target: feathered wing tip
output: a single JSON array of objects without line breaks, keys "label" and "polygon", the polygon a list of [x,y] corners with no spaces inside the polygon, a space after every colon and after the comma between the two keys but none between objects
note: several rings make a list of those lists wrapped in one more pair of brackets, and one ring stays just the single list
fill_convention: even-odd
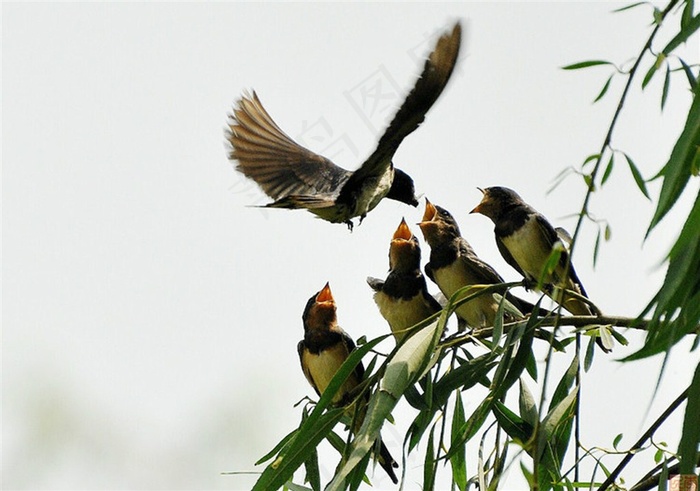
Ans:
[{"label": "feathered wing tip", "polygon": [[394,484],[398,484],[398,479],[394,471],[395,468],[398,468],[398,463],[396,462],[383,442],[380,442],[380,451],[378,461],[381,467],[383,468]]},{"label": "feathered wing tip", "polygon": [[236,170],[255,181],[267,195],[276,200],[292,195],[309,195],[332,192],[348,177],[349,172],[337,166],[327,159],[298,144],[277,125],[263,106],[256,92],[245,91],[241,98],[235,104],[233,110],[228,119],[228,127],[225,132],[229,159],[236,162]]}]

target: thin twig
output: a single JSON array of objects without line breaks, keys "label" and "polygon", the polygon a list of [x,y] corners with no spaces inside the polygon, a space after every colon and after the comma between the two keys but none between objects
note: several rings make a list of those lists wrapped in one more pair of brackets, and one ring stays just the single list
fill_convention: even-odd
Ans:
[{"label": "thin twig", "polygon": [[647,430],[630,449],[628,453],[618,465],[610,474],[597,490],[600,491],[605,491],[614,481],[634,456],[636,451],[642,448],[645,442],[652,437],[655,432],[676,409],[686,400],[689,391],[688,387],[683,393],[674,400],[671,404]]}]

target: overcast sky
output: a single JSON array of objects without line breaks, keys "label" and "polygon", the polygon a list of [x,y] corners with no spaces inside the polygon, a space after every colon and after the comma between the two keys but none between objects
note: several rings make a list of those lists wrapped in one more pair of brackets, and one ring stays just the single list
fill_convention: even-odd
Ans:
[{"label": "overcast sky", "polygon": [[[330,280],[341,324],[352,337],[383,335],[389,329],[374,304],[364,277],[386,275],[389,239],[403,216],[415,234],[423,209],[385,200],[354,231],[318,220],[308,213],[253,208],[269,200],[227,161],[224,134],[227,115],[242,92],[254,88],[279,126],[301,143],[351,170],[360,165],[418,75],[435,33],[461,18],[465,28],[460,63],[448,87],[418,130],[399,149],[394,162],[413,177],[418,191],[453,213],[474,249],[509,281],[519,277],[497,253],[490,220],[467,212],[481,200],[477,186],[504,185],[515,189],[551,221],[572,230],[584,196],[583,180],[573,175],[548,195],[556,174],[598,151],[622,87],[622,77],[614,78],[608,98],[592,106],[610,68],[565,72],[562,65],[600,57],[627,66],[648,37],[651,12],[647,6],[613,15],[614,3],[496,3],[450,4],[16,4],[2,4],[3,250],[3,489],[181,488],[249,490],[255,475],[221,476],[226,471],[261,471],[252,464],[298,424],[301,410],[292,405],[313,393],[299,367],[296,344],[303,335],[301,316],[306,300]],[[660,264],[689,210],[688,199],[643,243],[654,206],[638,192],[621,158],[606,187],[594,196],[590,210],[613,229],[611,241],[602,246],[596,269],[591,262],[596,225],[586,224],[575,257],[576,268],[592,299],[607,314],[636,316],[664,280]],[[661,358],[625,365],[614,361],[639,347],[643,338],[629,332],[630,345],[598,359],[583,381],[584,444],[607,446],[620,431],[626,446],[686,387],[698,358],[684,343],[674,353],[655,401],[650,402]],[[612,145],[630,154],[647,178],[664,164],[683,125],[690,99],[683,73],[674,73],[666,111],[659,110],[662,76],[657,76],[639,97],[639,82],[620,120]],[[394,414],[397,426],[384,428],[386,444],[398,457],[404,430],[416,414],[402,403]],[[674,450],[681,428],[676,418],[661,435]],[[409,485],[422,477],[421,453],[408,464]],[[333,451],[324,447],[323,479],[327,480],[337,460]],[[697,42],[682,51],[691,63],[699,60]],[[378,470],[375,489],[394,489]],[[465,392],[468,412],[481,401]],[[520,470],[513,466],[510,486],[517,487]],[[429,252],[421,237],[424,264]]]}]

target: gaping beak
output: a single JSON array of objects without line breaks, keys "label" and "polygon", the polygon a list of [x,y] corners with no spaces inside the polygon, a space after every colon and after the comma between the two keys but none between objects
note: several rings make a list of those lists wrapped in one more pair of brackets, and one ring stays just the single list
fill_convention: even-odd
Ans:
[{"label": "gaping beak", "polygon": [[392,240],[405,240],[407,241],[411,239],[413,235],[411,231],[407,225],[403,217],[400,224],[393,235]]},{"label": "gaping beak", "polygon": [[327,282],[323,289],[317,294],[316,301],[317,303],[330,302],[334,302],[334,298],[333,297],[330,289],[329,282]]},{"label": "gaping beak", "polygon": [[428,222],[434,220],[437,214],[437,209],[426,197],[426,202],[425,211],[421,223]]}]

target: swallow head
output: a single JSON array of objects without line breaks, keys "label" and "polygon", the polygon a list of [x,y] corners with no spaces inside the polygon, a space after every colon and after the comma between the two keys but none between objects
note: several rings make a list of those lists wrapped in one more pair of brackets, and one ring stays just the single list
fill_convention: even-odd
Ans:
[{"label": "swallow head", "polygon": [[425,239],[432,248],[446,241],[460,236],[459,228],[453,216],[445,209],[439,206],[433,205],[426,197],[426,206],[422,221],[418,224],[423,234]]},{"label": "swallow head", "polygon": [[327,329],[336,324],[337,320],[336,311],[336,305],[330,289],[328,281],[323,289],[312,296],[308,301],[302,317],[305,331],[314,330],[320,330]]},{"label": "swallow head", "polygon": [[419,268],[420,260],[420,249],[417,238],[413,234],[406,223],[404,218],[394,233],[390,244],[389,261],[391,270],[411,271]]},{"label": "swallow head", "polygon": [[518,194],[514,191],[508,188],[502,187],[489,187],[484,189],[478,188],[483,194],[482,201],[469,213],[479,213],[490,218],[494,221],[499,220],[506,210],[510,208],[524,203]]},{"label": "swallow head", "polygon": [[386,197],[390,199],[396,200],[410,205],[416,207],[419,203],[415,193],[415,187],[412,178],[407,174],[399,169],[394,168],[394,175],[392,183],[388,193]]}]

